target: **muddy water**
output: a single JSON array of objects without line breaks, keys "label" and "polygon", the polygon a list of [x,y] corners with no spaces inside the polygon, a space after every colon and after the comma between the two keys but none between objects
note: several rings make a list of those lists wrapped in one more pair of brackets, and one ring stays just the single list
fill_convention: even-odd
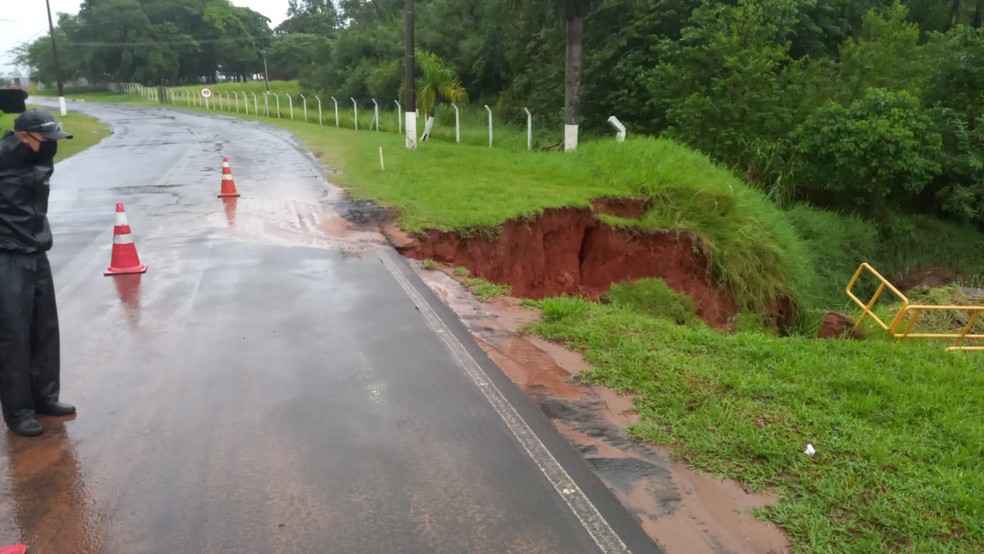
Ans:
[{"label": "muddy water", "polygon": [[749,493],[734,481],[711,478],[694,472],[682,462],[672,460],[666,450],[631,438],[626,429],[638,420],[631,397],[620,395],[604,387],[580,385],[571,377],[589,368],[580,355],[551,342],[516,332],[537,318],[536,311],[522,308],[515,298],[498,298],[486,303],[479,302],[443,268],[439,271],[421,269],[418,264],[417,272],[436,294],[455,311],[493,361],[515,382],[534,398],[559,431],[579,449],[587,462],[628,509],[638,517],[645,531],[671,554],[726,553],[781,553],[790,551],[788,540],[780,529],[754,518],[750,510],[776,502],[770,495]]}]

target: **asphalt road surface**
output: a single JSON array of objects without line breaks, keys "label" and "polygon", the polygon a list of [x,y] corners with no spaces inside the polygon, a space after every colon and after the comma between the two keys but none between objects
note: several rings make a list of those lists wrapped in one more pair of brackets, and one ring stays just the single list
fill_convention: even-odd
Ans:
[{"label": "asphalt road surface", "polygon": [[[372,229],[353,229],[338,214],[348,208],[338,190],[328,185],[315,160],[298,147],[287,133],[254,122],[158,109],[88,105],[79,108],[112,124],[115,133],[99,145],[56,166],[49,214],[55,237],[52,260],[61,319],[63,400],[77,405],[80,413],[70,420],[41,417],[46,433],[35,440],[0,432],[0,544],[25,542],[33,553],[254,552],[651,552],[659,549],[522,394],[483,355],[458,322]],[[116,202],[123,202],[141,260],[150,266],[146,275],[107,277]],[[241,199],[218,200],[222,155],[228,156]]]}]

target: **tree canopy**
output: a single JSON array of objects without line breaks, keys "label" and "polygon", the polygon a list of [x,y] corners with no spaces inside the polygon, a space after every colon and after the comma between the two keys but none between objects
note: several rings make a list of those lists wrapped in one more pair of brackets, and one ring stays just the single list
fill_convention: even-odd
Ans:
[{"label": "tree canopy", "polygon": [[[442,73],[478,105],[488,104],[505,117],[520,120],[527,106],[543,125],[562,130],[565,108],[565,37],[572,14],[583,18],[583,79],[578,102],[579,121],[587,133],[610,133],[605,120],[615,114],[634,133],[670,136],[704,152],[783,202],[806,201],[872,216],[900,210],[925,212],[984,224],[984,124],[984,33],[984,0],[482,0],[415,0],[417,48],[441,60]],[[60,45],[64,42],[66,77],[84,77],[91,82],[136,81],[146,84],[182,84],[261,76],[265,53],[273,79],[297,79],[304,91],[383,102],[399,97],[403,79],[403,2],[399,0],[291,0],[286,19],[273,30],[264,16],[224,0],[84,0],[77,14],[60,14],[56,33]],[[19,56],[44,81],[54,78],[47,36],[19,49]]]}]

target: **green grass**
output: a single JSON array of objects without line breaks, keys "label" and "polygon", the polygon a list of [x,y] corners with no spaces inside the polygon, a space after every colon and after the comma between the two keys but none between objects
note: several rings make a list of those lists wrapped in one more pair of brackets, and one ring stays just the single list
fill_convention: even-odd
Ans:
[{"label": "green grass", "polygon": [[[923,310],[908,329],[913,334],[933,333],[938,334],[959,334],[970,322],[972,311],[962,310]],[[983,306],[984,302],[979,299],[969,297],[959,286],[932,287],[920,286],[904,293],[912,305],[945,306]],[[872,307],[872,311],[885,325],[890,326],[901,309],[902,302],[886,291]],[[887,331],[883,329],[870,317],[865,317],[858,331],[869,340],[892,340]],[[861,301],[866,302],[870,299],[878,281],[866,274],[858,281],[863,285],[859,287],[867,292],[860,294],[855,291]],[[929,341],[940,349],[955,345],[955,338],[914,338],[909,341]],[[978,318],[966,334],[975,335],[984,335],[984,318]],[[969,339],[964,342],[964,346],[984,346],[984,341]],[[904,332],[913,314],[910,310],[910,314],[896,331]],[[860,315],[861,311],[859,307],[853,306],[849,313]]]},{"label": "green grass", "polygon": [[[777,338],[761,332],[723,335],[705,327],[689,327],[628,302],[594,304],[573,297],[541,301],[544,321],[532,328],[544,337],[564,342],[582,352],[595,369],[583,378],[635,395],[642,421],[631,430],[637,437],[673,446],[677,455],[704,472],[738,479],[754,490],[772,490],[782,501],[760,514],[786,529],[797,552],[979,552],[984,550],[984,382],[979,354],[946,353],[938,343]],[[808,442],[818,450],[812,458],[802,453]]]},{"label": "green grass", "polygon": [[470,271],[466,268],[461,266],[458,266],[453,269],[453,274],[457,276],[460,276],[465,277],[470,275]]},{"label": "green grass", "polygon": [[462,283],[471,289],[474,295],[481,300],[486,301],[496,297],[511,294],[511,286],[496,284],[480,278],[469,278]]},{"label": "green grass", "polygon": [[924,216],[908,216],[896,218],[891,226],[887,226],[882,229],[883,240],[890,246],[880,258],[887,272],[900,274],[911,268],[918,267],[946,267],[957,272],[970,283],[984,283],[984,234],[970,226],[939,220]]},{"label": "green grass", "polygon": [[[70,111],[65,117],[58,115],[57,110],[49,110],[62,124],[64,129],[74,135],[73,139],[59,141],[57,158],[59,162],[93,146],[110,134],[108,125],[94,118]],[[0,114],[0,132],[12,129],[16,114]]]}]

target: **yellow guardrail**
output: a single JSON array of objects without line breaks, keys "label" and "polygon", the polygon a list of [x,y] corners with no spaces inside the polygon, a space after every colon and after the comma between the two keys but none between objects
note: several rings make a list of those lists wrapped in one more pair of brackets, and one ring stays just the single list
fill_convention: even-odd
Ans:
[{"label": "yellow guardrail", "polygon": [[[845,290],[849,298],[863,310],[854,325],[854,331],[858,329],[864,319],[869,317],[896,339],[901,340],[912,338],[943,339],[952,339],[955,343],[946,350],[984,351],[984,346],[970,346],[963,344],[967,341],[984,340],[984,335],[971,333],[975,325],[984,312],[984,306],[961,306],[947,305],[943,306],[923,305],[915,305],[886,279],[867,263],[861,263]],[[954,311],[967,315],[967,321],[959,332],[939,333],[912,332],[923,313],[935,311]],[[894,315],[887,324],[872,309],[885,292],[888,291],[901,302]],[[872,275],[880,284],[869,300],[864,303],[853,291],[854,286],[865,273]]]}]

